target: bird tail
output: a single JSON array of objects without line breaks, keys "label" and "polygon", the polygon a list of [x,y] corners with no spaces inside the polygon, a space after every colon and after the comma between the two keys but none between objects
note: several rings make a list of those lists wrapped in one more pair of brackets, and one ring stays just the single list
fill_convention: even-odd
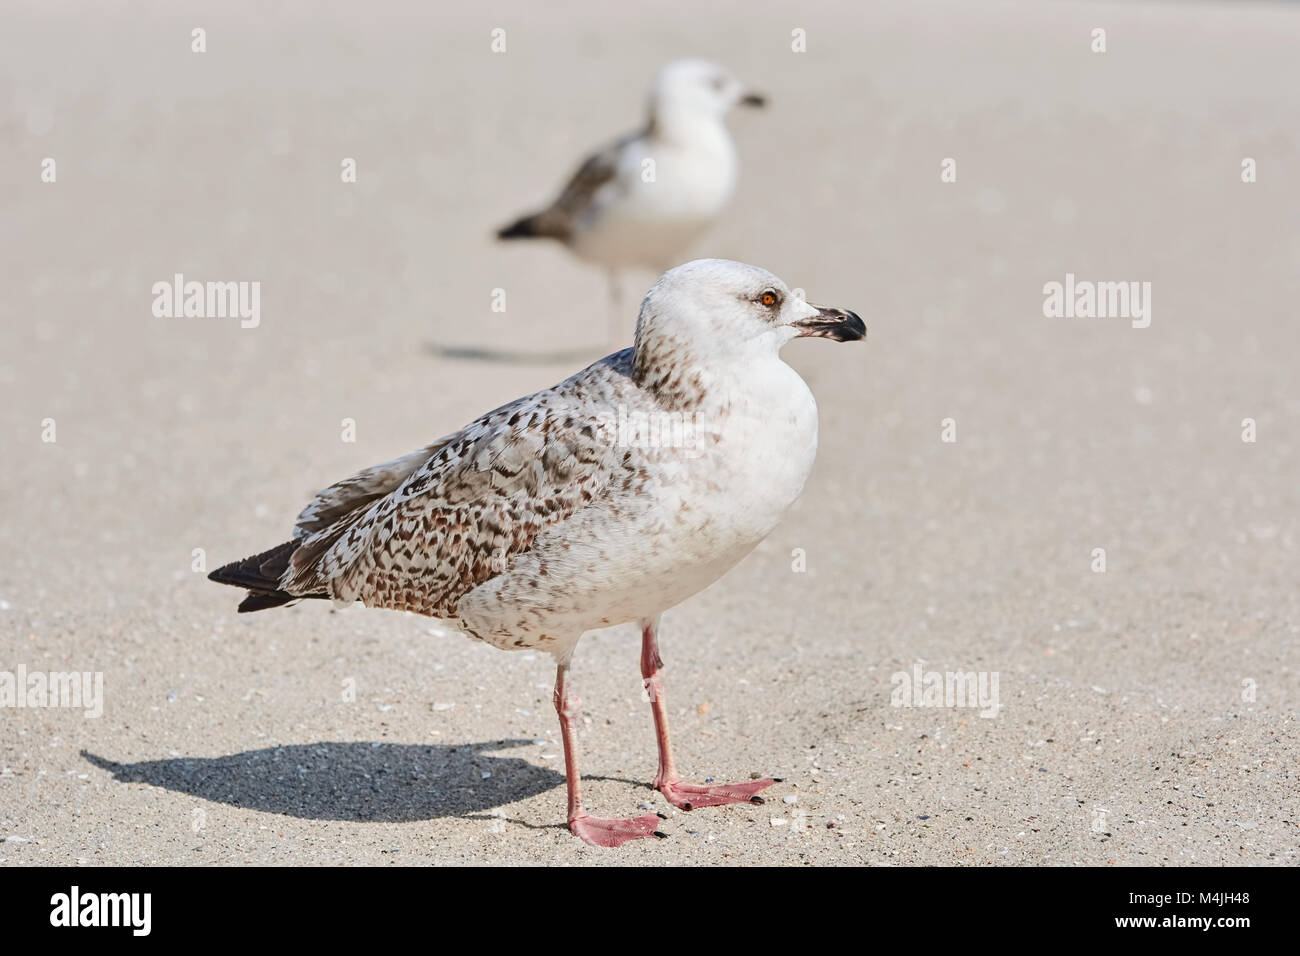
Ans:
[{"label": "bird tail", "polygon": [[518,219],[513,223],[498,230],[497,237],[502,240],[548,237],[553,235],[552,231],[546,228],[543,214],[532,214]]},{"label": "bird tail", "polygon": [[292,594],[281,589],[280,582],[289,566],[292,555],[301,544],[301,540],[291,540],[269,550],[218,568],[208,575],[209,580],[226,585],[246,588],[248,593],[238,607],[240,614],[280,606],[302,598],[325,598],[326,594]]}]

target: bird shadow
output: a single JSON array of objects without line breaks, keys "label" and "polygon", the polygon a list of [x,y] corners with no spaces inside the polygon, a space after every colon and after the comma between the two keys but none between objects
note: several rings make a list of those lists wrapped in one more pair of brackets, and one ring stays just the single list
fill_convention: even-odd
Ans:
[{"label": "bird shadow", "polygon": [[309,819],[339,821],[410,822],[449,816],[471,816],[563,786],[565,775],[515,757],[492,756],[492,752],[533,744],[532,740],[503,740],[461,745],[419,745],[366,742],[325,742],[279,746],[216,757],[187,757],[120,764],[82,750],[82,757],[124,783],[142,783],[237,807]]},{"label": "bird shadow", "polygon": [[534,352],[517,351],[469,346],[447,346],[431,343],[427,347],[428,351],[437,357],[451,360],[523,365],[534,364],[567,364],[601,357],[606,353],[597,347]]}]

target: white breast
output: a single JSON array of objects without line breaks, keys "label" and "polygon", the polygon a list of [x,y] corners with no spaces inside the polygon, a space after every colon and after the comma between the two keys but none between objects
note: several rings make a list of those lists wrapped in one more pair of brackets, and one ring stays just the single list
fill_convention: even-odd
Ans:
[{"label": "white breast", "polygon": [[458,607],[465,627],[483,639],[504,648],[537,646],[563,655],[584,631],[657,615],[710,585],[749,553],[777,524],[803,489],[817,450],[817,408],[811,392],[796,372],[775,356],[747,368],[742,381],[710,395],[710,406],[675,422],[696,429],[693,446],[666,446],[662,429],[655,448],[639,447],[637,479],[624,490],[614,490],[561,525],[543,530],[530,550],[517,558],[510,570],[473,590]]},{"label": "white breast", "polygon": [[725,476],[724,498],[733,505],[722,513],[731,515],[733,535],[751,548],[779,523],[785,512],[801,492],[815,460],[818,435],[817,405],[811,392],[800,376],[778,357],[750,371],[742,389],[731,393],[727,417],[720,419],[720,441],[708,470]]},{"label": "white breast", "polygon": [[588,260],[611,267],[642,265],[664,268],[674,265],[687,246],[715,221],[732,197],[737,179],[737,158],[729,133],[721,124],[703,128],[688,144],[666,143],[648,137],[629,143],[620,160],[618,176],[599,191],[578,222],[571,242],[574,251]]},{"label": "white breast", "polygon": [[694,422],[697,430],[695,450],[669,449],[652,458],[656,473],[634,502],[623,503],[635,532],[601,543],[603,569],[614,572],[605,579],[627,584],[610,622],[617,623],[621,615],[651,616],[686,599],[722,576],[774,529],[800,493],[813,465],[817,448],[817,406],[810,391],[794,370],[776,358],[759,368],[751,368],[742,386],[712,408],[700,410]]}]

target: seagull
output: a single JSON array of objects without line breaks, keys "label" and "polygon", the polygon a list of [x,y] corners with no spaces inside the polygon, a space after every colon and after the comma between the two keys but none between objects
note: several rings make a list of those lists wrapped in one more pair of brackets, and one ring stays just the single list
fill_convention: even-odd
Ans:
[{"label": "seagull", "polygon": [[614,314],[620,313],[621,297],[618,275],[620,268],[647,267],[660,274],[680,261],[681,252],[716,219],[733,195],[738,173],[737,153],[723,119],[735,105],[763,106],[766,98],[750,91],[725,68],[705,60],[689,59],[671,62],[659,70],[650,91],[648,119],[644,127],[586,158],[552,204],[497,231],[500,239],[545,237],[559,240],[581,258],[606,269]]},{"label": "seagull", "polygon": [[361,472],[318,493],[299,515],[290,541],[210,573],[211,580],[248,589],[238,611],[257,611],[309,597],[431,615],[499,649],[548,651],[556,660],[555,701],[566,764],[569,830],[588,844],[611,848],[633,839],[661,835],[657,814],[613,820],[591,815],[582,804],[575,729],[578,703],[569,669],[580,637],[589,631],[635,621],[641,629],[640,673],[656,727],[659,768],[653,786],[682,810],[749,801],[775,782],[772,778],[729,784],[685,784],[677,771],[671,750],[658,638],[662,614],[719,579],[774,529],[800,493],[814,462],[818,437],[817,405],[807,385],[778,352],[796,337],[820,337],[842,342],[864,339],[867,328],[854,312],[809,305],[771,272],[742,263],[705,258],[664,273],[642,301],[633,347],[609,355],[557,385],[511,402],[421,450]]}]

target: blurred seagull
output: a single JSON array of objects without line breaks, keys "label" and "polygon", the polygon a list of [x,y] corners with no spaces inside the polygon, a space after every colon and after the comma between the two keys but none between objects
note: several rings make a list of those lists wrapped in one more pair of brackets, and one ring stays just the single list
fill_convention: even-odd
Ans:
[{"label": "blurred seagull", "polygon": [[659,279],[642,302],[634,347],[612,354],[550,389],[513,401],[417,452],[359,473],[318,493],[300,514],[290,542],[212,572],[211,580],[248,589],[239,611],[256,611],[311,596],[438,617],[498,648],[548,651],[557,661],[555,693],[566,761],[569,830],[588,843],[608,847],[659,834],[659,815],[610,820],[590,815],[581,802],[575,729],[579,702],[571,690],[570,661],[583,632],[635,621],[642,631],[640,669],[658,735],[656,789],[681,810],[748,801],[775,781],[771,778],[732,784],[683,784],[671,755],[657,634],[661,613],[715,582],[772,531],[803,488],[817,450],[817,407],[809,388],[778,352],[795,337],[814,336],[842,342],[865,338],[865,325],[853,312],[809,305],[765,269],[723,260],[697,260],[673,269]]},{"label": "blurred seagull", "polygon": [[[658,72],[650,92],[648,121],[645,127],[587,158],[550,206],[498,230],[499,239],[546,237],[559,240],[581,258],[607,269],[614,314],[619,315],[621,297],[617,271],[624,268],[646,267],[660,273],[675,265],[691,242],[714,222],[733,194],[738,174],[738,158],[724,119],[734,105],[763,106],[765,98],[747,90],[727,69],[705,60],[688,59],[669,63]],[[615,342],[622,332],[614,328]]]}]

